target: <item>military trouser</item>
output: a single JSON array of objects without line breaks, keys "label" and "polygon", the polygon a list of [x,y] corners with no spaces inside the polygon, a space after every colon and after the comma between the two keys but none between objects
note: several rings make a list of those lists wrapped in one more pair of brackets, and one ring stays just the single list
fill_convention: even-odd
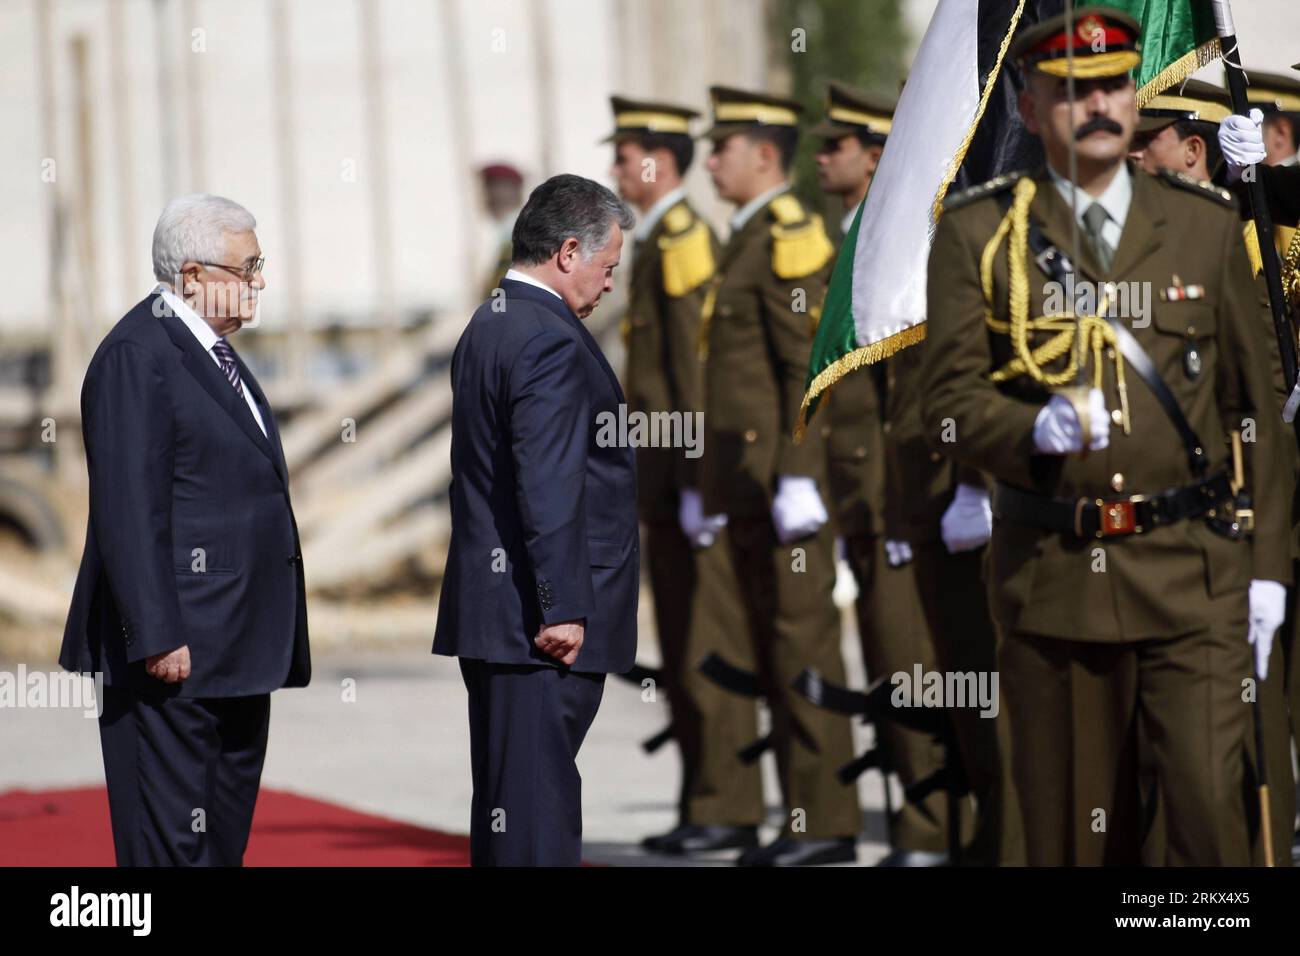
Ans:
[{"label": "military trouser", "polygon": [[687,609],[690,623],[687,646],[681,658],[690,719],[695,722],[695,765],[691,771],[684,818],[691,823],[705,825],[758,825],[764,821],[761,763],[743,764],[737,754],[759,736],[755,701],[723,689],[697,671],[699,663],[711,653],[716,653],[735,666],[753,672],[756,668],[747,622],[731,561],[727,529],[723,529],[711,546],[693,552],[695,588]]},{"label": "military trouser", "polygon": [[[859,589],[855,614],[869,683],[899,672],[912,673],[913,665],[919,662],[927,672],[936,668],[934,653],[916,582],[913,562],[894,568],[887,563],[883,535],[859,534],[845,539],[846,555]],[[896,849],[941,852],[947,849],[947,798],[941,790],[933,792],[919,802],[905,801],[889,822],[890,844]],[[895,722],[881,721],[877,746],[885,753],[888,765],[905,788],[931,775],[943,765],[943,748],[931,735],[905,728]]]},{"label": "military trouser", "polygon": [[[1249,865],[1251,857],[1247,809],[1247,743],[1251,730],[1250,704],[1243,701],[1242,682],[1252,671],[1243,591],[1212,598],[1206,629],[1185,637],[1124,643],[1083,642],[1006,630],[998,649],[1004,705],[1011,726],[1013,775],[1024,820],[1029,865],[1131,865],[1139,862],[1143,815],[1138,761],[1152,767],[1165,817],[1165,865]],[[1139,738],[1149,747],[1149,754],[1139,758]]]},{"label": "military trouser", "polygon": [[679,822],[688,822],[688,797],[699,760],[700,713],[686,687],[687,653],[691,622],[691,606],[696,587],[695,558],[690,544],[677,522],[672,520],[643,523],[643,551],[648,569],[658,640],[662,662],[663,683],[670,709],[670,728],[678,747],[682,768],[678,802]]},{"label": "military trouser", "polygon": [[794,837],[830,838],[855,836],[862,826],[855,787],[840,783],[836,771],[854,757],[850,719],[814,706],[790,689],[795,679],[805,668],[815,668],[825,680],[841,685],[845,683],[839,612],[832,600],[835,572],[832,526],[828,523],[812,536],[781,545],[769,516],[730,516],[728,542],[733,567],[747,615],[755,662],[772,718],[772,735],[786,811],[785,833]]},{"label": "military trouser", "polygon": [[[940,673],[990,675],[998,672],[997,637],[990,616],[983,573],[984,548],[951,554],[940,539],[913,544],[916,576],[930,630]],[[1009,761],[1011,741],[1007,715],[1001,705],[1005,702],[1005,684],[999,683],[999,712],[996,717],[984,717],[979,706],[950,707],[962,763],[976,803],[975,823],[969,844],[965,848],[965,862],[986,865],[1025,865],[1023,828],[1015,789],[1011,780]]]}]

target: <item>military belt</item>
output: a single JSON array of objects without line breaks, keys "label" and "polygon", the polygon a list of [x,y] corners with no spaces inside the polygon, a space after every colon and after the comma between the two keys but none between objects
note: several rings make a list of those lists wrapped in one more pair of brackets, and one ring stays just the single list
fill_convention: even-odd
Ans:
[{"label": "military belt", "polygon": [[994,515],[1001,520],[1085,539],[1124,536],[1143,533],[1159,527],[1209,514],[1234,499],[1230,473],[1225,469],[1201,481],[1155,494],[1069,499],[1030,493],[999,482],[994,488],[991,504]]}]

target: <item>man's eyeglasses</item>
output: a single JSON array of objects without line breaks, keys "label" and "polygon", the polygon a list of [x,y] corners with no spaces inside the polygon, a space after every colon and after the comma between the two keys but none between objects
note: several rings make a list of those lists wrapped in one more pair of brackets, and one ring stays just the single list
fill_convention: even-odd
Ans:
[{"label": "man's eyeglasses", "polygon": [[242,266],[232,266],[220,263],[204,262],[198,262],[202,265],[222,269],[239,276],[246,282],[250,282],[262,272],[266,257],[259,257],[250,264]]}]

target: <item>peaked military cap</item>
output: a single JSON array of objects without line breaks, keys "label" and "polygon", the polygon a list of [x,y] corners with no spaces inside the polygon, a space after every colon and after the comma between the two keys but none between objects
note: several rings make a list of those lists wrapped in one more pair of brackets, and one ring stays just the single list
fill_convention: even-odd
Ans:
[{"label": "peaked military cap", "polygon": [[843,83],[832,81],[827,86],[825,118],[811,130],[812,135],[829,140],[833,140],[864,133],[883,142],[891,129],[896,101],[872,94]]},{"label": "peaked military cap", "polygon": [[1010,55],[1023,69],[1060,77],[1066,76],[1070,66],[1072,53],[1073,75],[1076,79],[1106,78],[1126,74],[1141,62],[1140,27],[1137,20],[1120,10],[1098,6],[1075,11],[1072,30],[1065,14],[1054,16],[1028,28],[1018,35],[1010,50]]},{"label": "peaked military cap", "polygon": [[649,134],[671,134],[690,135],[690,121],[701,116],[698,111],[689,108],[667,103],[634,100],[619,96],[611,96],[610,101],[615,123],[615,130],[601,142],[608,143],[631,137]]},{"label": "peaked military cap", "polygon": [[735,133],[758,127],[774,127],[797,128],[802,106],[794,100],[764,93],[746,91],[722,86],[712,86],[710,92],[713,115],[713,126],[703,135],[707,138],[718,140]]}]

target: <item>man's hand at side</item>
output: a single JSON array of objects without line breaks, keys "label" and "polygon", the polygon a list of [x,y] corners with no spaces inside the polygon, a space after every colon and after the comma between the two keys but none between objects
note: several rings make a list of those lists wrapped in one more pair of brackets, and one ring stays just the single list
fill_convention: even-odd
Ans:
[{"label": "man's hand at side", "polygon": [[191,673],[191,663],[188,645],[167,652],[146,657],[146,671],[152,676],[169,684],[177,683],[188,678]]},{"label": "man's hand at side", "polygon": [[569,667],[576,661],[584,640],[585,628],[584,619],[543,626],[534,640],[535,645],[545,653]]}]

